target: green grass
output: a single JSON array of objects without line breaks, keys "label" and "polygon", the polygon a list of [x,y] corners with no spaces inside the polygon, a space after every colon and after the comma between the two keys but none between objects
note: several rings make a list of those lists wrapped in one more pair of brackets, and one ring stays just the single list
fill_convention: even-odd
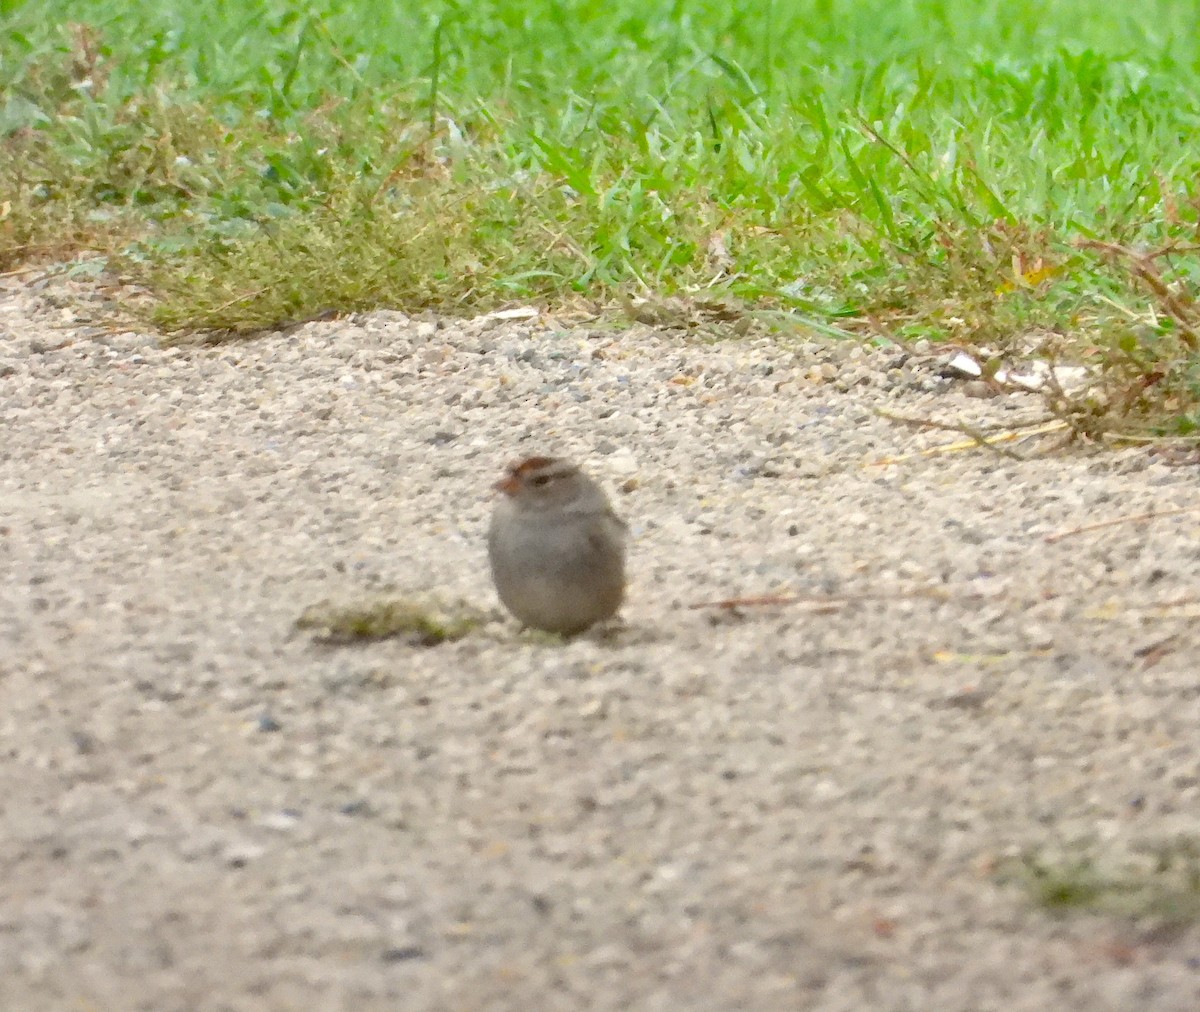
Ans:
[{"label": "green grass", "polygon": [[1021,884],[1036,905],[1056,914],[1095,913],[1131,919],[1155,919],[1167,924],[1183,926],[1200,923],[1200,841],[1188,837],[1144,845],[1139,852],[1116,867],[1106,866],[1096,858],[1094,845],[1081,843],[1069,848],[1073,855],[1062,854],[1052,857],[1031,853],[1004,869],[1000,879]]},{"label": "green grass", "polygon": [[452,2],[209,0],[133,5],[117,0],[0,0],[0,267],[94,249],[157,294],[156,320],[163,328],[248,332],[319,313],[385,306],[467,312],[522,301],[618,306],[630,296],[701,298],[856,335],[944,340],[1086,360],[1103,376],[1096,396],[1054,405],[1080,431],[1191,432],[1200,420],[1191,292],[1200,276],[1197,243],[1200,107],[1200,3],[1154,0],[1134,7],[1083,0],[909,0],[776,0],[772,3],[555,0]]}]

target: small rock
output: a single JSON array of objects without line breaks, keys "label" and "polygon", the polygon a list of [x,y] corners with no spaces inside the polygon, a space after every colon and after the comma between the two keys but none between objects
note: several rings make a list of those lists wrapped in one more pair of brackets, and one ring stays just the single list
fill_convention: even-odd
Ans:
[{"label": "small rock", "polygon": [[389,948],[383,951],[380,958],[384,963],[393,963],[404,962],[426,958],[427,954],[422,947],[413,945]]},{"label": "small rock", "polygon": [[982,380],[974,380],[962,384],[961,388],[964,394],[971,397],[982,399],[993,398],[997,393],[996,388],[989,382]]},{"label": "small rock", "polygon": [[623,447],[610,454],[607,463],[608,468],[615,473],[623,475],[633,475],[640,469],[632,450],[627,447]]}]

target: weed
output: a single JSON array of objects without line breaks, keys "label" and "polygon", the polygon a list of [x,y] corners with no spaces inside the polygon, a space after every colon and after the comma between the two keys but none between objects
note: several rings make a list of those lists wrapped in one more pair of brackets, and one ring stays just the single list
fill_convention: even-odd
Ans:
[{"label": "weed", "polygon": [[316,642],[327,645],[346,645],[396,637],[404,638],[414,645],[433,646],[463,638],[482,622],[482,617],[471,609],[462,606],[451,608],[425,601],[416,601],[402,598],[381,597],[343,605],[325,602],[309,607],[296,622],[296,629],[314,630]]},{"label": "weed", "polygon": [[1035,904],[1054,913],[1091,912],[1133,919],[1150,918],[1172,925],[1200,923],[1200,842],[1189,837],[1143,844],[1136,853],[1117,867],[1104,867],[1089,844],[1079,844],[1056,856],[1031,852],[1001,870],[1001,880],[1021,884]]}]

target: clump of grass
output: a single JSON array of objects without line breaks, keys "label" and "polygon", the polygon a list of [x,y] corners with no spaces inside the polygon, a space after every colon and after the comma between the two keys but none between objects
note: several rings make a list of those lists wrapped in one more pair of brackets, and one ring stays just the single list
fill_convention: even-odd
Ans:
[{"label": "clump of grass", "polygon": [[[653,287],[638,285],[623,271],[596,263],[596,248],[612,242],[583,208],[573,206],[556,181],[537,176],[518,185],[443,182],[434,187],[396,183],[385,191],[354,181],[328,195],[329,204],[301,215],[260,222],[236,235],[209,238],[166,259],[146,246],[120,259],[118,268],[159,294],[152,321],[167,332],[221,331],[231,336],[260,331],[331,308],[344,312],[388,306],[434,309],[453,314],[483,311],[516,301],[552,302],[559,306],[581,300],[616,312],[629,305],[628,291],[655,292]],[[711,286],[674,307],[682,326],[726,315],[728,288]],[[684,240],[667,239],[640,225],[641,242],[666,245]],[[682,274],[656,290],[670,293],[692,274]],[[702,256],[692,250],[696,277],[705,271]],[[631,314],[641,319],[645,308]]]},{"label": "clump of grass", "polygon": [[[31,261],[68,258],[83,251],[116,252],[135,240],[163,235],[204,217],[214,223],[245,208],[236,195],[256,191],[251,203],[260,208],[269,204],[271,189],[261,185],[258,161],[286,141],[286,133],[268,121],[239,115],[232,125],[209,102],[186,95],[175,87],[120,88],[118,66],[99,29],[71,23],[38,44],[14,32],[0,48],[13,79],[0,79],[0,91],[7,87],[8,100],[0,110],[0,269]],[[23,39],[28,53],[12,54],[14,37]]]},{"label": "clump of grass", "polygon": [[1191,221],[1183,227],[1192,234],[1180,237],[1181,221],[1170,222],[1170,238],[1155,248],[1131,248],[1113,243],[1091,241],[1085,245],[1102,257],[1110,270],[1128,282],[1125,290],[1141,296],[1117,307],[1125,319],[1098,337],[1089,357],[1095,360],[1100,382],[1084,396],[1071,398],[1051,389],[1051,406],[1079,432],[1091,436],[1114,433],[1121,437],[1151,439],[1168,436],[1195,443],[1200,426],[1200,311],[1196,303],[1200,273],[1200,201],[1190,199]]},{"label": "clump of grass", "polygon": [[986,310],[971,330],[980,337],[976,347],[994,356],[992,363],[1022,364],[1032,359],[1087,368],[1092,380],[1081,388],[1065,390],[1051,378],[1041,390],[1050,413],[1066,423],[1073,437],[1095,440],[1173,441],[1190,445],[1200,442],[1200,289],[1200,196],[1188,192],[1163,194],[1157,222],[1141,230],[1147,241],[1131,245],[1094,239],[1040,245],[1032,257],[1027,247],[1012,248],[1012,279],[990,293],[978,287],[973,297],[961,290],[945,304],[961,321],[968,320],[973,307]]},{"label": "clump of grass", "polygon": [[463,638],[482,623],[482,615],[464,606],[450,608],[434,603],[397,598],[381,597],[348,604],[321,603],[308,607],[295,623],[297,629],[314,632],[314,641],[324,645],[349,645],[399,637],[416,646],[431,647]]},{"label": "clump of grass", "polygon": [[1081,852],[1053,855],[1030,852],[1002,872],[1002,879],[1019,883],[1037,906],[1057,914],[1096,913],[1131,919],[1153,919],[1165,924],[1180,925],[1200,923],[1200,840],[1182,838],[1143,846],[1139,854],[1116,868],[1104,867],[1087,845],[1075,849]]}]

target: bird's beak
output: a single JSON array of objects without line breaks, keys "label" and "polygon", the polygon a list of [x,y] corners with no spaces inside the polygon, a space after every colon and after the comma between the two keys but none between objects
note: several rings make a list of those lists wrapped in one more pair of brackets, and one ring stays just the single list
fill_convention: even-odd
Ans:
[{"label": "bird's beak", "polygon": [[519,482],[515,475],[509,474],[493,484],[493,488],[509,496],[515,495],[519,486]]}]

